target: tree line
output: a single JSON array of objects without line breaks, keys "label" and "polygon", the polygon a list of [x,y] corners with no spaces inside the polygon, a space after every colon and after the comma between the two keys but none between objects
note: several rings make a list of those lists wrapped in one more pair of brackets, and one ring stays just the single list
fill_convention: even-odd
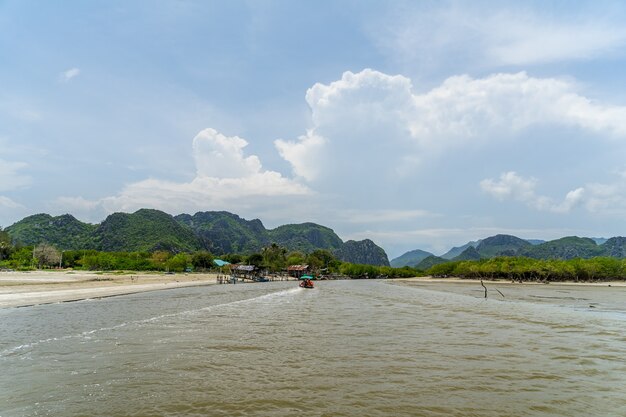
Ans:
[{"label": "tree line", "polygon": [[218,258],[231,263],[253,265],[260,270],[269,273],[280,273],[285,271],[289,265],[307,265],[316,274],[336,274],[352,278],[407,277],[415,276],[418,271],[412,268],[395,268],[380,266],[353,264],[340,261],[329,250],[317,249],[310,253],[305,253],[298,251],[289,251],[284,247],[274,243],[263,248],[260,252],[249,254],[241,254],[233,253],[216,256],[207,251],[173,253],[166,251],[142,252],[108,252],[92,250],[60,250],[51,245],[43,243],[35,246],[15,246],[11,244],[10,236],[0,228],[0,268],[9,268],[17,270],[29,270],[47,268],[65,268],[106,271],[124,270],[133,271],[169,271],[173,272],[196,271],[207,271],[216,268],[213,261]]},{"label": "tree line", "polygon": [[523,257],[497,257],[495,258],[473,261],[456,261],[439,264],[430,268],[425,272],[429,275],[441,277],[450,276],[472,279],[503,279],[521,282],[529,281],[534,282],[585,281],[626,280],[626,259],[620,259],[605,257],[596,257],[588,259],[579,258],[568,260],[540,260]]}]

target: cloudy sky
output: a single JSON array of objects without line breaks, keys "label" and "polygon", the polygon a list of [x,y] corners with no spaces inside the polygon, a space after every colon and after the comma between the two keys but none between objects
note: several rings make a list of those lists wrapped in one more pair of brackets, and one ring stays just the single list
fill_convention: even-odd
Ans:
[{"label": "cloudy sky", "polygon": [[0,2],[0,226],[8,226],[29,214],[69,214],[96,224],[115,211],[132,212],[145,206],[174,214],[226,209],[248,219],[259,218],[269,228],[288,223],[316,222],[333,228],[344,240],[370,238],[383,247],[392,258],[416,247],[439,254],[454,246],[502,232],[525,238],[550,239],[571,235],[598,237],[626,235],[626,25],[626,5],[622,2],[347,1],[155,1],[58,2],[7,0]]}]

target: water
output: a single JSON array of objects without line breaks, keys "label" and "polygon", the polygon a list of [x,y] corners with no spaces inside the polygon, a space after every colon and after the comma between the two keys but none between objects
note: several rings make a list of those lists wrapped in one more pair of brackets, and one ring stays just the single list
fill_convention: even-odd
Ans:
[{"label": "water", "polygon": [[99,300],[0,310],[0,416],[378,416],[626,416],[626,315],[620,307],[624,290],[577,289],[574,296],[560,286],[499,288],[507,298],[484,300],[476,287],[432,286],[406,287],[382,281],[319,282],[314,290],[299,289],[291,282],[201,287],[145,293]]}]

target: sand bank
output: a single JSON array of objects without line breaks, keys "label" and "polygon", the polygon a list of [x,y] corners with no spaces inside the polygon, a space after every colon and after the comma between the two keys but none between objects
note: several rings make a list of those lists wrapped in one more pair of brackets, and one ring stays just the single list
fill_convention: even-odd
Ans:
[{"label": "sand bank", "polygon": [[0,272],[0,308],[16,307],[99,298],[150,291],[191,286],[207,285],[216,283],[216,274],[169,274],[157,273],[119,274],[78,271],[35,271],[31,272]]}]

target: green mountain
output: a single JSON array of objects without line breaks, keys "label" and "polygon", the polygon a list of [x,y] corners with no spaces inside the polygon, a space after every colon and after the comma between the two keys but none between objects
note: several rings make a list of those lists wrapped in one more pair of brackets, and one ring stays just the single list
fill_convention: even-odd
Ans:
[{"label": "green mountain", "polygon": [[539,245],[531,246],[521,249],[516,255],[539,259],[557,259],[590,258],[605,255],[604,247],[598,246],[594,240],[589,238],[583,238],[571,236],[546,242]]},{"label": "green mountain", "polygon": [[300,251],[306,253],[310,253],[317,249],[326,249],[332,252],[335,252],[343,248],[344,244],[342,240],[336,235],[332,229],[313,223],[304,223],[302,224],[294,224],[284,225],[268,231],[269,238],[272,242],[284,247],[291,251]]},{"label": "green mountain", "polygon": [[626,258],[626,237],[614,237],[607,240],[601,245],[603,253],[603,256],[607,256],[617,258]]},{"label": "green mountain", "polygon": [[452,261],[457,261],[476,260],[480,260],[482,257],[478,250],[474,247],[473,246],[469,246],[459,255],[453,258]]},{"label": "green mountain", "polygon": [[122,213],[115,213],[107,217],[96,229],[95,233],[98,249],[105,251],[149,251],[164,250],[174,252],[191,252],[202,248],[200,239],[193,233],[192,229],[176,221],[173,216],[158,210],[146,209],[141,209],[132,214]]},{"label": "green mountain", "polygon": [[369,239],[364,239],[366,240],[356,241],[350,240],[344,243],[341,248],[335,251],[335,255],[341,260],[347,262],[358,264],[363,264],[381,266],[389,266],[389,261],[385,251]]},{"label": "green mountain", "polygon": [[37,214],[25,218],[6,228],[5,230],[11,237],[13,242],[25,245],[36,245],[42,243],[52,244],[62,250],[83,249],[92,249],[96,247],[94,235],[97,226],[79,221],[71,215],[67,214],[55,217],[45,214]]},{"label": "green mountain", "polygon": [[440,257],[442,258],[450,260],[458,256],[469,247],[474,247],[478,246],[479,243],[480,245],[481,240],[477,240],[479,241],[471,241],[462,246],[458,247],[454,247]]},{"label": "green mountain", "polygon": [[424,259],[429,256],[433,256],[433,254],[429,252],[417,249],[407,252],[400,256],[391,260],[390,264],[392,267],[399,268],[406,266],[415,266]]},{"label": "green mountain", "polygon": [[481,257],[486,258],[490,258],[498,256],[515,256],[520,249],[531,247],[533,245],[527,241],[514,236],[499,234],[494,236],[483,239],[476,248]]},{"label": "green mountain", "polygon": [[450,261],[450,260],[432,255],[433,256],[428,256],[415,266],[418,270],[426,271],[432,267],[439,264],[445,263]]},{"label": "green mountain", "polygon": [[251,220],[246,220],[234,214],[223,211],[213,211],[211,212],[198,212],[192,216],[188,214],[182,214],[175,217],[178,222],[190,228],[198,237],[206,249],[215,254],[238,253],[244,254],[257,252],[270,243],[270,239],[267,231],[261,221],[257,219]]},{"label": "green mountain", "polygon": [[182,214],[175,217],[158,210],[141,209],[133,213],[113,213],[98,225],[83,223],[69,215],[55,217],[45,214],[30,216],[5,229],[13,241],[26,245],[34,245],[46,242],[62,250],[75,249],[94,249],[102,251],[151,251],[162,250],[173,252],[191,252],[203,249],[216,254],[234,253],[247,254],[260,252],[262,248],[275,243],[291,251],[312,252],[317,249],[326,249],[345,261],[364,264],[389,265],[387,254],[370,240],[343,242],[330,228],[312,223],[283,225],[268,231],[258,219],[246,220],[234,214],[222,211],[212,212],[199,212],[194,215]]}]

